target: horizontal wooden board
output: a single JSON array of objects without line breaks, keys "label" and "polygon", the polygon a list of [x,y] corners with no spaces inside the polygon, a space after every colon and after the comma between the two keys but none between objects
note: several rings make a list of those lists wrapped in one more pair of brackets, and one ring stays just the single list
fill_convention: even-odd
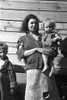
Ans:
[{"label": "horizontal wooden board", "polygon": [[28,11],[22,10],[24,11],[10,10],[0,10],[1,15],[0,18],[2,20],[8,20],[17,21],[15,20],[19,21],[23,21],[25,17],[29,14],[36,14],[34,15],[38,16],[38,18],[42,21],[46,19],[47,18],[51,18],[55,20],[57,21],[55,22],[67,22],[67,16],[66,18],[67,14],[66,12],[56,12],[48,11],[50,12],[46,11],[34,11],[30,10],[32,11]]},{"label": "horizontal wooden board", "polygon": [[8,49],[9,56],[11,54],[16,54],[17,50],[16,46],[15,48],[11,47],[8,45],[9,48]]},{"label": "horizontal wooden board", "polygon": [[17,42],[20,36],[24,36],[26,34],[24,33],[12,32],[0,32],[0,41],[6,41],[4,42],[11,43],[9,42],[13,43]]},{"label": "horizontal wooden board", "polygon": [[[9,55],[8,53],[7,57],[8,56],[10,61],[15,65],[20,66],[25,66],[24,61],[23,63],[23,58],[22,61],[19,61],[17,55],[15,54],[11,54]],[[23,70],[22,68],[21,72]]]},{"label": "horizontal wooden board", "polygon": [[0,20],[1,25],[0,26],[1,26],[0,29],[0,30],[7,31],[17,31],[15,32],[20,31],[21,23],[23,22],[11,21],[5,21],[1,20],[3,21]]},{"label": "horizontal wooden board", "polygon": [[34,10],[38,10],[38,7],[41,5],[38,5],[38,2],[33,2],[33,4],[31,0],[31,2],[25,2],[27,1],[23,2],[24,1],[20,2],[14,2],[10,1],[12,2],[8,1],[9,2],[5,1],[0,1],[0,9],[12,9],[21,10],[25,10],[23,9],[29,10],[33,9]]},{"label": "horizontal wooden board", "polygon": [[36,0],[38,1],[34,0],[32,4],[32,1],[30,1],[26,0],[28,1],[21,0],[21,2],[17,0],[18,1],[10,1],[12,0],[8,1],[9,0],[5,1],[0,1],[0,16],[1,14],[0,19],[3,20],[1,19],[8,20],[23,20],[26,15],[30,13],[32,13],[36,15],[42,20],[43,20],[49,16],[50,17],[56,20],[57,21],[66,22],[66,18],[65,15],[66,17],[67,7],[67,2],[62,2],[58,1],[57,3],[57,1],[53,2],[53,1],[51,2],[47,1],[49,2],[45,1],[40,0],[42,1],[40,1]]},{"label": "horizontal wooden board", "polygon": [[[56,2],[58,1],[53,2],[41,1],[37,1],[37,2],[32,0],[30,1],[24,1],[22,0],[21,2],[19,1],[0,1],[0,9],[10,9],[14,10],[12,9],[21,10],[25,10],[23,9],[30,10],[43,10],[56,11],[67,11],[67,2],[60,2],[62,1]],[[33,2],[33,3],[32,4],[32,2]]]},{"label": "horizontal wooden board", "polygon": [[[62,2],[67,0],[32,0],[33,3],[35,1],[36,2],[40,1],[38,2],[43,1],[48,1],[52,2],[57,1],[62,1]],[[9,0],[10,1],[16,1],[20,2],[18,1],[23,2],[21,1],[26,2],[31,2],[31,0]],[[5,0],[7,1],[9,1],[7,0]],[[2,1],[3,0],[1,0],[1,1]]]},{"label": "horizontal wooden board", "polygon": [[[30,2],[31,0],[9,0],[10,1],[17,2],[15,1],[22,2]],[[37,2],[40,0],[32,0],[32,2],[35,2],[33,1]],[[7,0],[5,0],[7,1],[9,1]]]}]

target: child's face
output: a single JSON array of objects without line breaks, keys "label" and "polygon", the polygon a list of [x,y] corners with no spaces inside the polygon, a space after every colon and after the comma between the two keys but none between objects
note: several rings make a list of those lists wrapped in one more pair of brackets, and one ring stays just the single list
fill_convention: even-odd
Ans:
[{"label": "child's face", "polygon": [[5,57],[6,56],[6,52],[0,52],[0,57],[1,59]]},{"label": "child's face", "polygon": [[45,31],[49,33],[50,31],[51,33],[53,29],[52,28],[51,26],[50,28],[50,22],[48,21],[46,22],[45,23]]}]

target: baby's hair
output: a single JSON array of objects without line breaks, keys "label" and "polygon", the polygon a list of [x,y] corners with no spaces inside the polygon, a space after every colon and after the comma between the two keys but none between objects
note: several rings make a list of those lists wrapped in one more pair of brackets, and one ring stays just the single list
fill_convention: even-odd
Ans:
[{"label": "baby's hair", "polygon": [[55,29],[56,25],[55,21],[54,20],[50,18],[46,18],[45,23],[48,22],[49,22],[49,27],[52,27],[50,28]]}]

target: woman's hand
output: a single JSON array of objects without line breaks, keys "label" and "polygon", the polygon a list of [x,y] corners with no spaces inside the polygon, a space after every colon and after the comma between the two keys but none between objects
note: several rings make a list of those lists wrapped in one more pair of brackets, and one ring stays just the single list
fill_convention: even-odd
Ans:
[{"label": "woman's hand", "polygon": [[36,51],[46,55],[50,55],[52,53],[52,49],[48,48],[36,48]]},{"label": "woman's hand", "polygon": [[52,53],[53,50],[50,48],[44,48],[43,52],[44,54],[48,54],[48,55]]}]

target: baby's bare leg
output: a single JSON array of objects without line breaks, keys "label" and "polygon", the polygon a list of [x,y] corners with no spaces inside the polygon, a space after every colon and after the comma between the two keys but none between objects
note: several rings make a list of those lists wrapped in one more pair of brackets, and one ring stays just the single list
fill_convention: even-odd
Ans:
[{"label": "baby's bare leg", "polygon": [[51,77],[54,72],[54,68],[52,66],[50,73],[49,72],[49,77]]},{"label": "baby's bare leg", "polygon": [[46,71],[46,70],[48,67],[48,59],[46,55],[42,54],[43,61],[44,63],[44,67],[42,71],[42,72]]}]

